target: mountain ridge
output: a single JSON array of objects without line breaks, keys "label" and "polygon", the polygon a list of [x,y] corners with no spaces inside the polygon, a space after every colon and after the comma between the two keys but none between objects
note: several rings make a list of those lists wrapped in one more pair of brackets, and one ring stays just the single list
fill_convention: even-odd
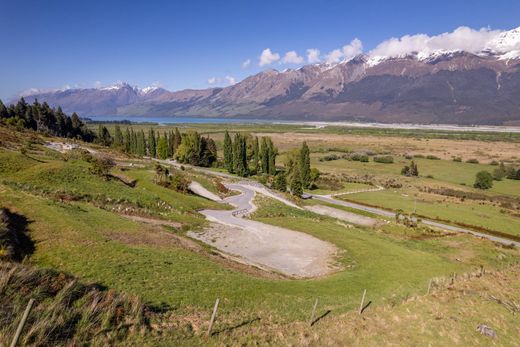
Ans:
[{"label": "mountain ridge", "polygon": [[381,122],[468,124],[484,124],[497,125],[520,122],[520,27],[503,33],[490,42],[483,50],[476,52],[443,49],[419,51],[393,56],[382,56],[361,54],[339,62],[305,65],[297,69],[288,69],[282,72],[271,69],[260,72],[228,87],[193,90],[169,91],[163,88],[151,87],[140,89],[125,83],[103,88],[71,89],[26,95],[28,101],[36,99],[47,102],[52,106],[60,106],[67,112],[76,112],[83,116],[180,116],[260,118],[286,120],[362,121]]}]

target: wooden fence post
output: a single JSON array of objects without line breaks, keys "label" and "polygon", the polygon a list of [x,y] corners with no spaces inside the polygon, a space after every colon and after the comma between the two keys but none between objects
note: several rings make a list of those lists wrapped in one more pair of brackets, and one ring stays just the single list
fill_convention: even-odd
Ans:
[{"label": "wooden fence post", "polygon": [[431,294],[430,293],[432,283],[432,279],[430,279],[427,291],[427,295]]},{"label": "wooden fence post", "polygon": [[367,290],[365,289],[363,293],[361,301],[359,310],[359,314],[361,314],[363,310],[363,308],[366,292]]},{"label": "wooden fence post", "polygon": [[211,336],[211,331],[213,326],[217,311],[219,303],[219,298],[217,298],[215,303],[213,311],[211,317],[210,322],[207,333],[208,336]]},{"label": "wooden fence post", "polygon": [[317,307],[318,303],[318,299],[316,299],[313,308],[310,319],[309,324],[311,326],[312,326],[314,319],[315,314]]},{"label": "wooden fence post", "polygon": [[18,326],[12,341],[10,347],[15,347],[17,344],[22,331],[29,314],[32,307],[34,303],[34,299],[31,298],[29,301],[27,306],[24,312],[20,322]]}]

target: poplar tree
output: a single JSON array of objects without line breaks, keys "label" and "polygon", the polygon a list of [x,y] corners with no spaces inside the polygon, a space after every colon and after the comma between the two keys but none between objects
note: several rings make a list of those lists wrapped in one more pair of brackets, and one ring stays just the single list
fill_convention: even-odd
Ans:
[{"label": "poplar tree", "polygon": [[299,164],[300,168],[301,181],[304,188],[308,188],[310,184],[310,174],[311,170],[310,163],[310,153],[309,148],[304,140],[300,153]]},{"label": "poplar tree", "polygon": [[231,138],[227,130],[226,130],[224,138],[224,149],[223,147],[224,153],[224,165],[228,172],[233,173],[233,146]]},{"label": "poplar tree", "polygon": [[167,136],[168,142],[168,157],[173,157],[174,153],[174,135],[173,131],[170,130],[168,133],[168,138]]}]

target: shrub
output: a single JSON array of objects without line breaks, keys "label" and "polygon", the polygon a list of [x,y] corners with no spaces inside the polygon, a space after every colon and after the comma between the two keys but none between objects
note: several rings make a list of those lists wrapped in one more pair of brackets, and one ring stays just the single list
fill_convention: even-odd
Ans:
[{"label": "shrub", "polygon": [[368,155],[364,154],[356,153],[354,153],[350,155],[350,159],[354,161],[367,162],[369,161],[369,159]]},{"label": "shrub", "polygon": [[476,159],[474,158],[470,158],[472,159],[468,159],[466,162],[466,163],[477,164],[480,162]]},{"label": "shrub", "polygon": [[178,171],[174,171],[171,176],[170,187],[178,192],[185,193],[188,191],[189,186],[191,182],[183,173]]},{"label": "shrub", "polygon": [[409,154],[407,154],[403,157],[406,157],[404,158],[410,160],[413,159],[413,156]]},{"label": "shrub", "polygon": [[285,172],[281,171],[276,174],[273,184],[273,189],[280,191],[285,192],[287,188],[287,182]]},{"label": "shrub", "polygon": [[499,162],[495,160],[491,161],[489,165],[496,166],[500,165],[499,164]]},{"label": "shrub", "polygon": [[453,161],[456,162],[462,162],[462,158],[460,157],[453,157]]},{"label": "shrub", "polygon": [[373,159],[374,162],[383,163],[392,163],[394,162],[394,158],[392,156],[386,155],[384,156],[374,156]]},{"label": "shrub", "polygon": [[428,155],[427,154],[426,159],[435,160],[440,160],[440,158],[434,155]]},{"label": "shrub", "polygon": [[107,181],[110,176],[110,171],[115,165],[115,164],[111,158],[107,157],[93,157],[91,161],[90,160],[91,165],[90,172],[105,179]]},{"label": "shrub", "polygon": [[425,156],[421,154],[414,154],[413,157],[416,158],[425,158]]},{"label": "shrub", "polygon": [[474,187],[480,189],[488,189],[492,187],[493,185],[493,178],[491,174],[489,172],[485,171],[481,171],[476,174],[475,184],[474,182]]}]

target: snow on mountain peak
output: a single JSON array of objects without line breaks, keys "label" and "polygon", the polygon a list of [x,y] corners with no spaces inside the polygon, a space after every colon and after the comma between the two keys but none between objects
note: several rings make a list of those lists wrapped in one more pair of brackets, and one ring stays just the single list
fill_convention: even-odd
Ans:
[{"label": "snow on mountain peak", "polygon": [[160,87],[154,86],[150,86],[146,87],[140,90],[142,92],[140,93],[147,94],[153,92],[159,88]]}]

